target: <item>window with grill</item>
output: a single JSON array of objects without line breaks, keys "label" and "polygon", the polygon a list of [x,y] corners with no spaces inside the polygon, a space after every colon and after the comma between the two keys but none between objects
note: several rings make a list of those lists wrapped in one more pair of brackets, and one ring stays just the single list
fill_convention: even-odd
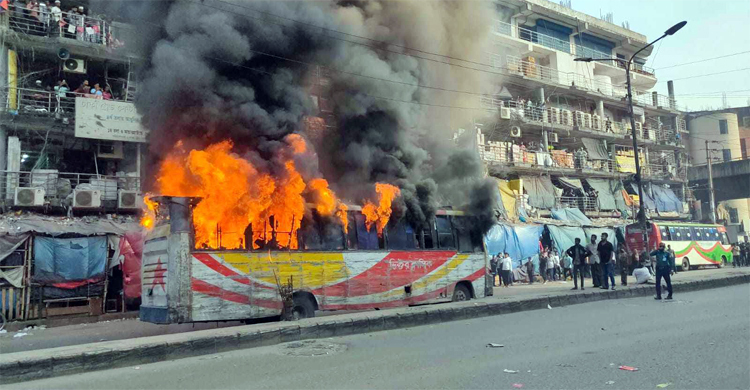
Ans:
[{"label": "window with grill", "polygon": [[738,210],[735,208],[728,208],[730,223],[739,223],[739,217]]},{"label": "window with grill", "polygon": [[720,134],[728,134],[728,127],[727,120],[719,120],[719,126]]}]

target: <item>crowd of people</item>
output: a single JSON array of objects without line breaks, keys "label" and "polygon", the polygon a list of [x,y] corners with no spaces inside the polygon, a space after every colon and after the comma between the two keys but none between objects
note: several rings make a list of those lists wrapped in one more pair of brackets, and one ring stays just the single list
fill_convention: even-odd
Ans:
[{"label": "crowd of people", "polygon": [[[591,235],[590,242],[584,246],[579,238],[575,238],[573,245],[564,251],[559,251],[553,246],[544,247],[540,252],[538,266],[540,279],[543,284],[555,281],[566,281],[572,279],[574,286],[572,290],[585,290],[585,278],[590,278],[593,288],[616,290],[616,270],[620,277],[620,286],[627,286],[628,276],[632,271],[638,285],[651,282],[656,284],[656,299],[662,299],[661,284],[663,279],[667,287],[667,299],[672,299],[671,276],[676,273],[675,262],[675,253],[670,246],[660,243],[659,248],[649,253],[643,251],[638,255],[628,249],[626,245],[621,244],[617,247],[610,241],[607,233],[602,233],[600,239],[595,235]],[[499,279],[495,286],[511,287],[514,282],[523,282],[531,284],[535,282],[535,268],[531,257],[526,262],[514,270],[513,263],[509,253],[499,253],[491,259],[490,266],[493,277]],[[746,248],[750,251],[750,245]]]},{"label": "crowd of people", "polygon": [[740,243],[736,243],[732,245],[733,266],[736,267],[750,266],[750,242],[742,242]]},{"label": "crowd of people", "polygon": [[60,0],[52,2],[48,1],[29,0],[25,2],[18,0],[14,0],[10,6],[10,14],[11,26],[14,30],[34,35],[47,36],[58,36],[87,42],[119,46],[121,43],[113,38],[111,31],[102,19],[91,16],[89,11],[82,6],[72,7],[66,11]]}]

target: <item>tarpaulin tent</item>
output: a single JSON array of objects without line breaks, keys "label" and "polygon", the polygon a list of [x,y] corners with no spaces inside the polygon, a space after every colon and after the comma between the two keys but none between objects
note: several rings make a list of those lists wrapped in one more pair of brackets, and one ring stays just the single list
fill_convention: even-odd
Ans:
[{"label": "tarpaulin tent", "polygon": [[608,160],[609,156],[605,147],[603,141],[585,137],[580,139],[581,140],[588,153],[588,159],[595,160]]},{"label": "tarpaulin tent", "polygon": [[622,186],[619,181],[602,179],[586,179],[587,183],[597,192],[597,198],[600,210],[627,210],[627,206],[622,194]]},{"label": "tarpaulin tent", "polygon": [[[647,210],[651,210],[655,211],[656,209],[656,204],[654,200],[649,193],[649,192],[648,188],[646,184],[644,184],[644,194],[643,201],[644,199],[644,204]],[[640,196],[640,193],[639,193],[637,184],[633,183],[631,183],[631,187],[636,194]]]},{"label": "tarpaulin tent", "polygon": [[505,210],[505,215],[507,218],[516,219],[518,216],[518,212],[516,203],[516,199],[515,195],[510,187],[509,182],[505,180],[498,179],[497,181],[502,203],[502,205]]},{"label": "tarpaulin tent", "polygon": [[658,212],[676,212],[681,213],[683,210],[683,206],[681,201],[677,197],[671,189],[667,188],[657,185],[652,185],[652,189],[654,196],[654,200],[656,204],[656,208]]},{"label": "tarpaulin tent", "polygon": [[579,223],[582,225],[591,225],[592,221],[582,213],[579,209],[575,208],[564,208],[562,209],[552,209],[551,212],[552,218],[559,220],[568,221]]},{"label": "tarpaulin tent", "polygon": [[499,224],[494,226],[486,233],[484,238],[488,253],[492,256],[504,252],[508,252],[512,259],[515,267],[519,266],[525,262],[528,257],[532,257],[539,253],[539,238],[544,227],[540,225],[520,225],[516,226],[502,225]]},{"label": "tarpaulin tent", "polygon": [[552,239],[559,255],[562,256],[564,252],[574,244],[574,238],[581,238],[581,244],[584,245],[587,241],[586,233],[582,227],[549,225],[546,225]]},{"label": "tarpaulin tent", "polygon": [[77,281],[88,281],[103,276],[105,272],[107,261],[107,236],[95,236],[94,237],[70,238],[35,237],[34,242],[34,281],[42,283],[58,284]]},{"label": "tarpaulin tent", "polygon": [[[11,285],[16,288],[20,288],[23,287],[23,279],[24,263],[13,263],[13,260],[5,261],[7,259],[20,247],[26,243],[30,236],[27,232],[22,234],[14,235],[0,235],[0,280],[5,280]],[[15,259],[19,260],[23,259]]]},{"label": "tarpaulin tent", "polygon": [[580,179],[576,179],[561,177],[557,177],[558,181],[564,186],[570,189],[582,192],[584,192],[584,189]]},{"label": "tarpaulin tent", "polygon": [[140,273],[143,248],[145,237],[145,232],[138,231],[126,233],[119,241],[118,255],[118,262],[122,265],[123,279],[123,292],[125,297],[130,299],[139,298],[141,295],[141,277]]},{"label": "tarpaulin tent", "polygon": [[528,196],[528,204],[533,207],[543,209],[550,209],[554,207],[556,203],[557,188],[553,185],[549,176],[524,176],[522,179],[524,188]]}]

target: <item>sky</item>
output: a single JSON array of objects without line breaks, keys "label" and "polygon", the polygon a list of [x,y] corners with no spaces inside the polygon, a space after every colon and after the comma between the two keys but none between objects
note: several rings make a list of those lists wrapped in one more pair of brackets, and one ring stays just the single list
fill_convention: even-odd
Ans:
[{"label": "sky", "polygon": [[[614,23],[618,25],[628,21],[630,30],[646,35],[649,42],[661,36],[665,30],[680,21],[687,20],[687,25],[673,36],[669,36],[656,43],[646,65],[656,69],[657,82],[655,89],[661,94],[667,95],[667,81],[674,79],[677,105],[692,111],[710,108],[717,109],[722,107],[722,92],[727,92],[727,106],[732,107],[750,106],[750,0],[572,0],[572,9],[597,17],[612,11]],[[678,67],[672,66],[741,52],[747,53]],[[746,70],[681,80],[677,79],[738,69]]]}]

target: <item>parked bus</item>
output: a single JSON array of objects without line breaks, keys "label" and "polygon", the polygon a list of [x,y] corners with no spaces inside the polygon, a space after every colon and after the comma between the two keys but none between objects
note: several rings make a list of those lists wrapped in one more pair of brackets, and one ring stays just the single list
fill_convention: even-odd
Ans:
[{"label": "parked bus", "polygon": [[[710,265],[721,267],[733,261],[731,247],[724,226],[715,224],[684,223],[664,221],[654,221],[649,223],[648,228],[649,251],[656,249],[660,243],[671,246],[675,253],[675,266],[684,271],[701,266]],[[640,224],[631,224],[626,227],[626,240],[630,250],[636,250],[638,254],[644,249]]]},{"label": "parked bus", "polygon": [[388,226],[379,236],[375,228],[367,229],[363,214],[351,206],[348,212],[348,229],[339,228],[335,240],[322,240],[323,232],[316,233],[308,227],[297,230],[300,250],[259,250],[195,249],[191,212],[195,200],[189,198],[162,197],[153,199],[157,203],[155,224],[146,237],[142,263],[142,304],[140,310],[140,320],[155,323],[174,323],[254,319],[268,317],[304,318],[314,316],[316,310],[353,310],[395,307],[426,303],[467,300],[492,295],[492,283],[482,238],[464,228],[462,212],[448,210],[439,211],[431,223],[418,231],[402,221]]}]

